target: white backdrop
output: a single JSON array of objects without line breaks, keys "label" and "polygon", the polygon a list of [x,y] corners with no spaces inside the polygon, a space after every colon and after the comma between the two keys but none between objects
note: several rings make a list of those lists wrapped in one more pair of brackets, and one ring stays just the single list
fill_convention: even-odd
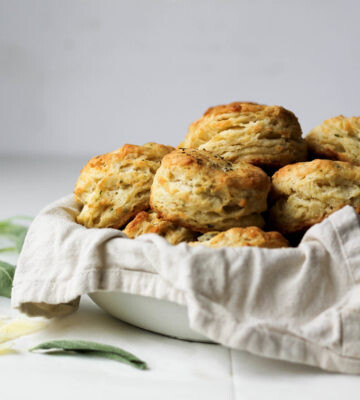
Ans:
[{"label": "white backdrop", "polygon": [[88,156],[112,150],[127,142],[140,144],[150,140],[176,145],[183,137],[190,122],[199,117],[208,106],[236,100],[249,100],[286,106],[297,114],[305,132],[326,118],[342,113],[348,116],[360,114],[360,22],[360,2],[356,0],[329,1],[290,1],[140,0],[129,1],[91,0],[0,0],[0,154],[19,155],[23,154]]}]

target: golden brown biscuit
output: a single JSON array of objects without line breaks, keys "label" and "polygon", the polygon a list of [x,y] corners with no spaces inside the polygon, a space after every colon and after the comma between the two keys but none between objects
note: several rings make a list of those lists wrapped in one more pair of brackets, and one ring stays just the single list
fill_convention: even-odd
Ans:
[{"label": "golden brown biscuit", "polygon": [[171,244],[175,245],[184,241],[188,242],[194,240],[197,235],[194,231],[162,219],[158,217],[156,213],[143,211],[138,213],[134,219],[128,223],[123,232],[130,238],[134,238],[147,233],[155,233],[167,239]]},{"label": "golden brown biscuit", "polygon": [[269,106],[243,102],[236,102],[229,104],[209,108],[199,120],[190,125],[188,133],[184,141],[178,146],[180,147],[204,149],[221,156],[225,159],[232,162],[245,161],[256,165],[270,167],[280,167],[290,163],[306,160],[307,149],[306,142],[301,138],[302,133],[301,128],[295,115],[291,112],[279,106]]},{"label": "golden brown biscuit", "polygon": [[150,189],[154,175],[159,166],[164,155],[172,151],[172,147],[154,143],[148,143],[142,146],[127,144],[115,151],[92,158],[83,168],[76,184],[74,193],[77,201],[81,203],[83,207],[76,221],[87,227],[105,228],[106,227],[119,228],[125,224],[140,211],[149,208]]},{"label": "golden brown biscuit", "polygon": [[217,231],[209,231],[197,237],[197,242],[209,241],[211,239],[215,236],[221,232]]},{"label": "golden brown biscuit", "polygon": [[302,231],[321,221],[332,213],[346,205],[352,205],[360,214],[360,167],[344,162],[318,159],[310,162],[299,163],[286,166],[280,169],[273,175],[271,197],[275,200],[275,204],[270,210],[270,225],[283,233],[292,233]]},{"label": "golden brown biscuit", "polygon": [[186,149],[178,149],[165,156],[155,176],[151,191],[150,203],[153,210],[163,218],[194,230],[202,232],[214,230],[224,230],[236,226],[249,226],[253,225],[262,226],[263,220],[260,214],[267,208],[266,200],[270,187],[270,178],[259,168],[247,163],[241,163],[233,164],[204,150]]},{"label": "golden brown biscuit", "polygon": [[311,130],[305,139],[307,141],[309,149],[315,155],[336,160],[346,161],[360,166],[360,117],[347,118],[341,115],[327,120],[322,123],[322,124]]},{"label": "golden brown biscuit", "polygon": [[214,248],[227,247],[231,247],[250,246],[268,248],[275,248],[288,247],[289,245],[288,241],[278,232],[265,232],[259,228],[251,226],[252,227],[240,228],[232,228],[223,232],[210,232],[200,236],[196,242],[190,242],[189,245],[194,246],[203,245]]}]

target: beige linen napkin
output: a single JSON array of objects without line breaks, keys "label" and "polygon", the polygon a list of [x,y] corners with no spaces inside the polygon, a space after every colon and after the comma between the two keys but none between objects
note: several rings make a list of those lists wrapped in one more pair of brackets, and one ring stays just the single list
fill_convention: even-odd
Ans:
[{"label": "beige linen napkin", "polygon": [[358,216],[351,207],[345,207],[308,231],[298,247],[286,249],[234,248],[211,249],[201,246],[193,248],[183,243],[173,247],[158,235],[145,235],[134,240],[128,239],[120,231],[112,229],[87,229],[74,222],[79,208],[71,194],[45,208],[34,221],[26,238],[15,275],[12,297],[12,306],[31,315],[56,316],[76,310],[79,296],[99,290],[117,290],[169,300],[187,306],[192,329],[226,346],[248,351],[257,355],[307,364],[334,371],[360,374],[360,228]]}]

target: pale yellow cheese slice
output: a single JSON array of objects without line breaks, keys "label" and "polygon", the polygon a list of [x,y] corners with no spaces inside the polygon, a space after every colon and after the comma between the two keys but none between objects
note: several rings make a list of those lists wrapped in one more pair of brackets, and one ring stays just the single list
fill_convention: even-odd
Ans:
[{"label": "pale yellow cheese slice", "polygon": [[7,316],[0,315],[0,327],[7,323],[10,318]]},{"label": "pale yellow cheese slice", "polygon": [[0,344],[0,355],[8,353],[12,351],[12,342],[8,342],[6,343]]},{"label": "pale yellow cheese slice", "polygon": [[4,343],[11,340],[18,338],[22,336],[31,334],[44,328],[47,324],[47,322],[42,320],[20,319],[16,319],[12,320],[4,321],[3,319],[0,323],[0,343]]}]

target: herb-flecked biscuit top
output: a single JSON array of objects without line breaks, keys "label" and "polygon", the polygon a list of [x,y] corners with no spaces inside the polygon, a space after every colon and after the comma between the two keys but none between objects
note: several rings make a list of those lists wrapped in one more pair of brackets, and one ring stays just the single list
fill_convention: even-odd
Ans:
[{"label": "herb-flecked biscuit top", "polygon": [[130,238],[135,238],[143,234],[154,233],[163,237],[170,243],[174,245],[184,241],[188,242],[194,240],[198,234],[191,230],[160,218],[156,213],[152,212],[140,211],[133,220],[128,223],[123,232]]},{"label": "herb-flecked biscuit top", "polygon": [[189,245],[194,246],[203,245],[214,248],[229,247],[237,247],[250,246],[268,248],[275,248],[288,247],[289,245],[288,241],[278,232],[265,232],[261,229],[257,227],[251,226],[252,227],[240,228],[232,228],[223,232],[210,232],[200,236],[196,242],[190,242]]},{"label": "herb-flecked biscuit top", "polygon": [[204,149],[221,156],[225,159],[232,162],[245,161],[256,165],[270,167],[280,167],[290,163],[306,160],[307,152],[307,146],[305,141],[302,137],[302,131],[296,116],[291,112],[280,106],[270,106],[244,102],[235,102],[230,104],[213,107],[208,109],[201,118],[190,125],[186,139],[178,146],[180,147]]},{"label": "herb-flecked biscuit top", "polygon": [[272,183],[271,197],[275,202],[270,211],[270,225],[283,233],[292,233],[304,230],[321,221],[332,213],[346,205],[350,205],[354,207],[357,213],[360,213],[360,167],[345,162],[317,159],[310,162],[298,163],[286,166],[277,171],[273,176]]},{"label": "herb-flecked biscuit top", "polygon": [[186,149],[178,149],[165,156],[155,176],[151,191],[150,203],[153,210],[163,218],[202,233],[212,230],[224,230],[236,226],[263,226],[263,220],[260,214],[267,208],[266,200],[270,187],[270,178],[259,168],[247,163],[233,164],[204,150]]},{"label": "herb-flecked biscuit top", "polygon": [[356,165],[360,165],[360,117],[355,117],[347,118],[341,115],[325,121],[320,125],[311,130],[305,139],[306,139],[310,151],[319,157],[323,157],[352,163]]},{"label": "herb-flecked biscuit top", "polygon": [[76,184],[74,193],[77,201],[84,206],[77,218],[77,222],[87,227],[107,228],[105,227],[120,228],[140,211],[145,210],[149,207],[150,188],[156,171],[159,167],[163,156],[173,150],[173,147],[152,143],[148,143],[142,146],[127,144],[112,152],[92,158],[83,168]]}]

